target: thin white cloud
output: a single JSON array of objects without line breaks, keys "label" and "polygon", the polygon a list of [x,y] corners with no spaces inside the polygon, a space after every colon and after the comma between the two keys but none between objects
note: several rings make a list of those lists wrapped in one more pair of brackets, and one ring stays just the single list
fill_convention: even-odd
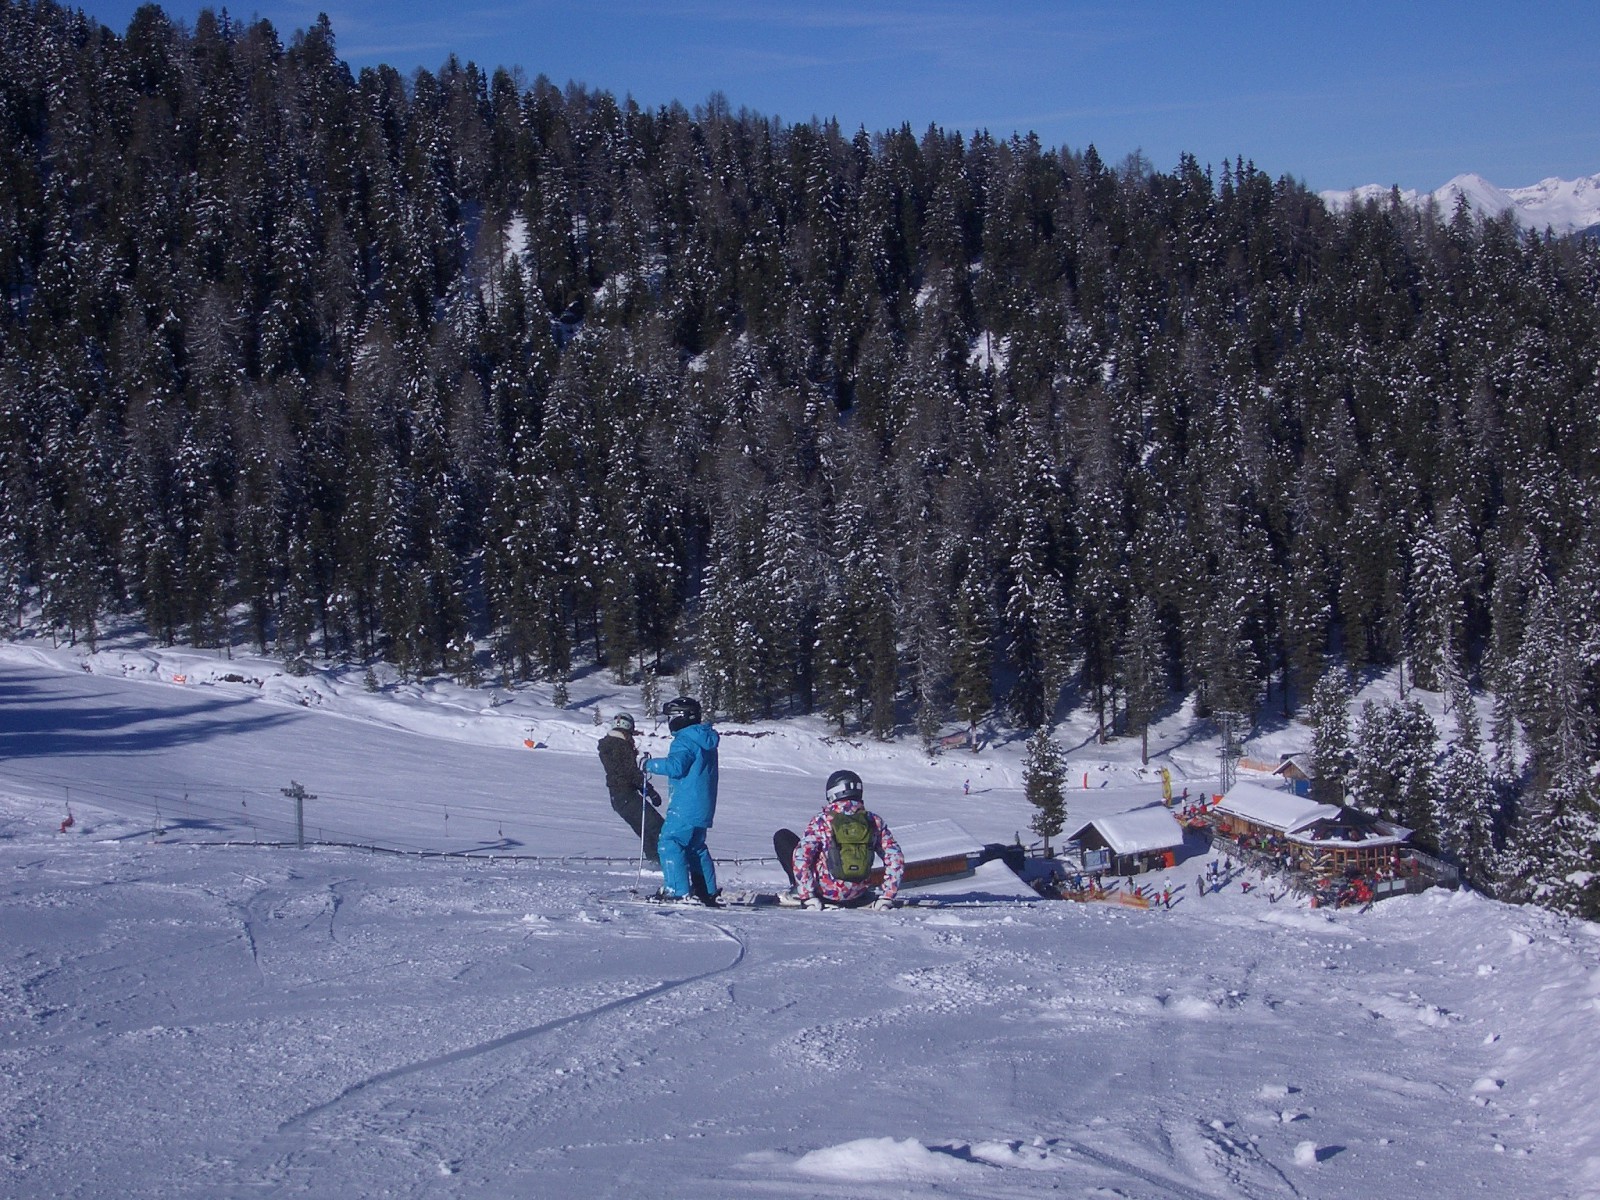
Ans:
[{"label": "thin white cloud", "polygon": [[[1061,5],[1009,7],[967,0],[941,4],[916,3],[758,4],[697,0],[693,3],[631,6],[638,18],[761,30],[841,34],[854,41],[877,37],[884,47],[877,57],[899,58],[931,54],[947,61],[964,61],[970,69],[982,66],[976,57],[999,48],[1011,53],[1059,52],[1069,47],[1084,52],[1137,41],[1152,32],[1126,11]],[[840,55],[840,61],[854,61],[857,55]]]}]

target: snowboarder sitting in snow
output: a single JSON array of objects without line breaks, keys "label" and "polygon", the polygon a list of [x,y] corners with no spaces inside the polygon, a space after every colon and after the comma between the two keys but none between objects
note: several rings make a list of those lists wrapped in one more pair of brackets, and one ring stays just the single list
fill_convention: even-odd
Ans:
[{"label": "snowboarder sitting in snow", "polygon": [[[663,903],[697,899],[714,906],[718,891],[714,866],[706,844],[706,833],[713,823],[717,797],[719,734],[703,720],[700,703],[691,697],[678,697],[664,706],[673,740],[666,758],[647,758],[642,767],[645,773],[665,776],[669,781],[669,805],[657,843],[663,875],[663,887],[655,898]],[[691,891],[691,866],[697,867],[704,884],[704,896]]]},{"label": "snowboarder sitting in snow", "polygon": [[611,730],[599,741],[599,756],[604,768],[611,807],[641,839],[643,854],[651,863],[658,862],[658,840],[663,821],[660,810],[663,801],[653,785],[648,784],[641,769],[635,738],[635,719],[628,712],[619,712],[613,720]]},{"label": "snowboarder sitting in snow", "polygon": [[[825,906],[892,908],[904,875],[905,857],[884,820],[864,807],[862,779],[852,771],[843,770],[834,772],[826,781],[824,809],[808,823],[803,837],[783,828],[774,835],[774,849],[789,878],[792,890],[779,898],[786,905],[818,909]],[[874,856],[881,857],[884,867],[881,888],[875,892],[869,880]]]}]

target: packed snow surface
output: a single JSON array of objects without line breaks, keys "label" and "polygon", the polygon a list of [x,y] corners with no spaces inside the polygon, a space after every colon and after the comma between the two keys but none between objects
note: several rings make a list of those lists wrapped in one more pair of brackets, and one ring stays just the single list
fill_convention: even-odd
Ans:
[{"label": "packed snow surface", "polygon": [[[632,894],[658,885],[603,796],[594,719],[638,698],[598,673],[577,681],[561,711],[537,688],[497,693],[386,680],[369,693],[358,670],[292,677],[270,662],[122,646],[90,654],[26,641],[0,647],[0,1191],[6,1197],[468,1196],[509,1197],[1128,1197],[1600,1196],[1600,937],[1595,926],[1445,891],[1385,901],[1366,913],[1317,911],[1237,873],[1217,892],[1196,891],[1208,854],[1192,841],[1176,869],[1139,881],[1175,889],[1171,908],[1028,901],[987,872],[943,886],[944,904],[882,912],[653,908]],[[912,739],[880,744],[798,722],[724,724],[721,806],[710,839],[726,887],[776,885],[770,834],[812,815],[826,773],[848,762],[891,826],[950,820],[982,842],[1028,838],[1019,738],[929,758]],[[1071,722],[1058,733],[1070,756],[1069,825],[1159,798],[1159,766],[1198,793],[1215,758],[1204,724],[1176,712],[1156,732],[1147,769],[1134,742],[1100,745]],[[302,785],[307,838],[348,844],[298,847],[290,781]],[[664,749],[666,736],[647,719],[645,746]]]}]

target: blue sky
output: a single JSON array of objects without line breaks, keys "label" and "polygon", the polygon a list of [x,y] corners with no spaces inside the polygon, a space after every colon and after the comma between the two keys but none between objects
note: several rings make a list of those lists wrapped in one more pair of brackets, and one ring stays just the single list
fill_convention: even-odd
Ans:
[{"label": "blue sky", "polygon": [[[285,38],[328,11],[341,56],[356,69],[385,61],[404,71],[437,68],[451,51],[488,69],[501,65],[626,96],[650,108],[676,99],[691,108],[720,91],[731,104],[790,122],[833,116],[849,131],[935,124],[948,130],[1035,131],[1047,146],[1096,147],[1109,163],[1139,151],[1158,169],[1171,169],[1186,150],[1210,165],[1241,155],[1274,176],[1290,174],[1317,190],[1373,183],[1431,190],[1458,173],[1473,171],[1506,188],[1600,172],[1600,3],[1595,0],[1394,0],[1307,4],[1292,0],[1103,0],[937,0],[663,0],[659,3],[594,0],[429,3],[422,0],[289,0],[229,9],[234,18],[263,17]],[[137,5],[134,0],[89,0],[84,11],[121,32]],[[182,1],[162,5],[177,20],[191,22],[202,5]]]}]

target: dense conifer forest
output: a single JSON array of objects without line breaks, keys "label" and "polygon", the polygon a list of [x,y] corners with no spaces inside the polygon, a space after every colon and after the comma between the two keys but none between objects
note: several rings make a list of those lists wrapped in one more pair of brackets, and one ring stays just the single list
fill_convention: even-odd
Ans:
[{"label": "dense conifer forest", "polygon": [[[656,108],[449,59],[437,73],[347,68],[327,18],[293,36],[205,11],[189,29],[148,5],[120,33],[45,0],[0,0],[0,624],[36,613],[62,636],[93,641],[108,615],[137,616],[159,640],[396,663],[404,672],[510,684],[600,665],[626,679],[676,672],[734,718],[816,711],[863,735],[933,734],[991,716],[1030,731],[1070,704],[1096,712],[1106,732],[1133,736],[1182,695],[1208,713],[1309,715],[1316,728],[1319,782],[1408,822],[1486,889],[1595,913],[1600,745],[1600,244],[1387,201],[1333,214],[1300,184],[1242,161],[1157,167],[1013,137],[778,123],[727,103]],[[1405,684],[1451,696],[1454,727],[1440,729],[1411,701],[1350,711],[1350,689],[1370,671],[1398,671]]]}]

